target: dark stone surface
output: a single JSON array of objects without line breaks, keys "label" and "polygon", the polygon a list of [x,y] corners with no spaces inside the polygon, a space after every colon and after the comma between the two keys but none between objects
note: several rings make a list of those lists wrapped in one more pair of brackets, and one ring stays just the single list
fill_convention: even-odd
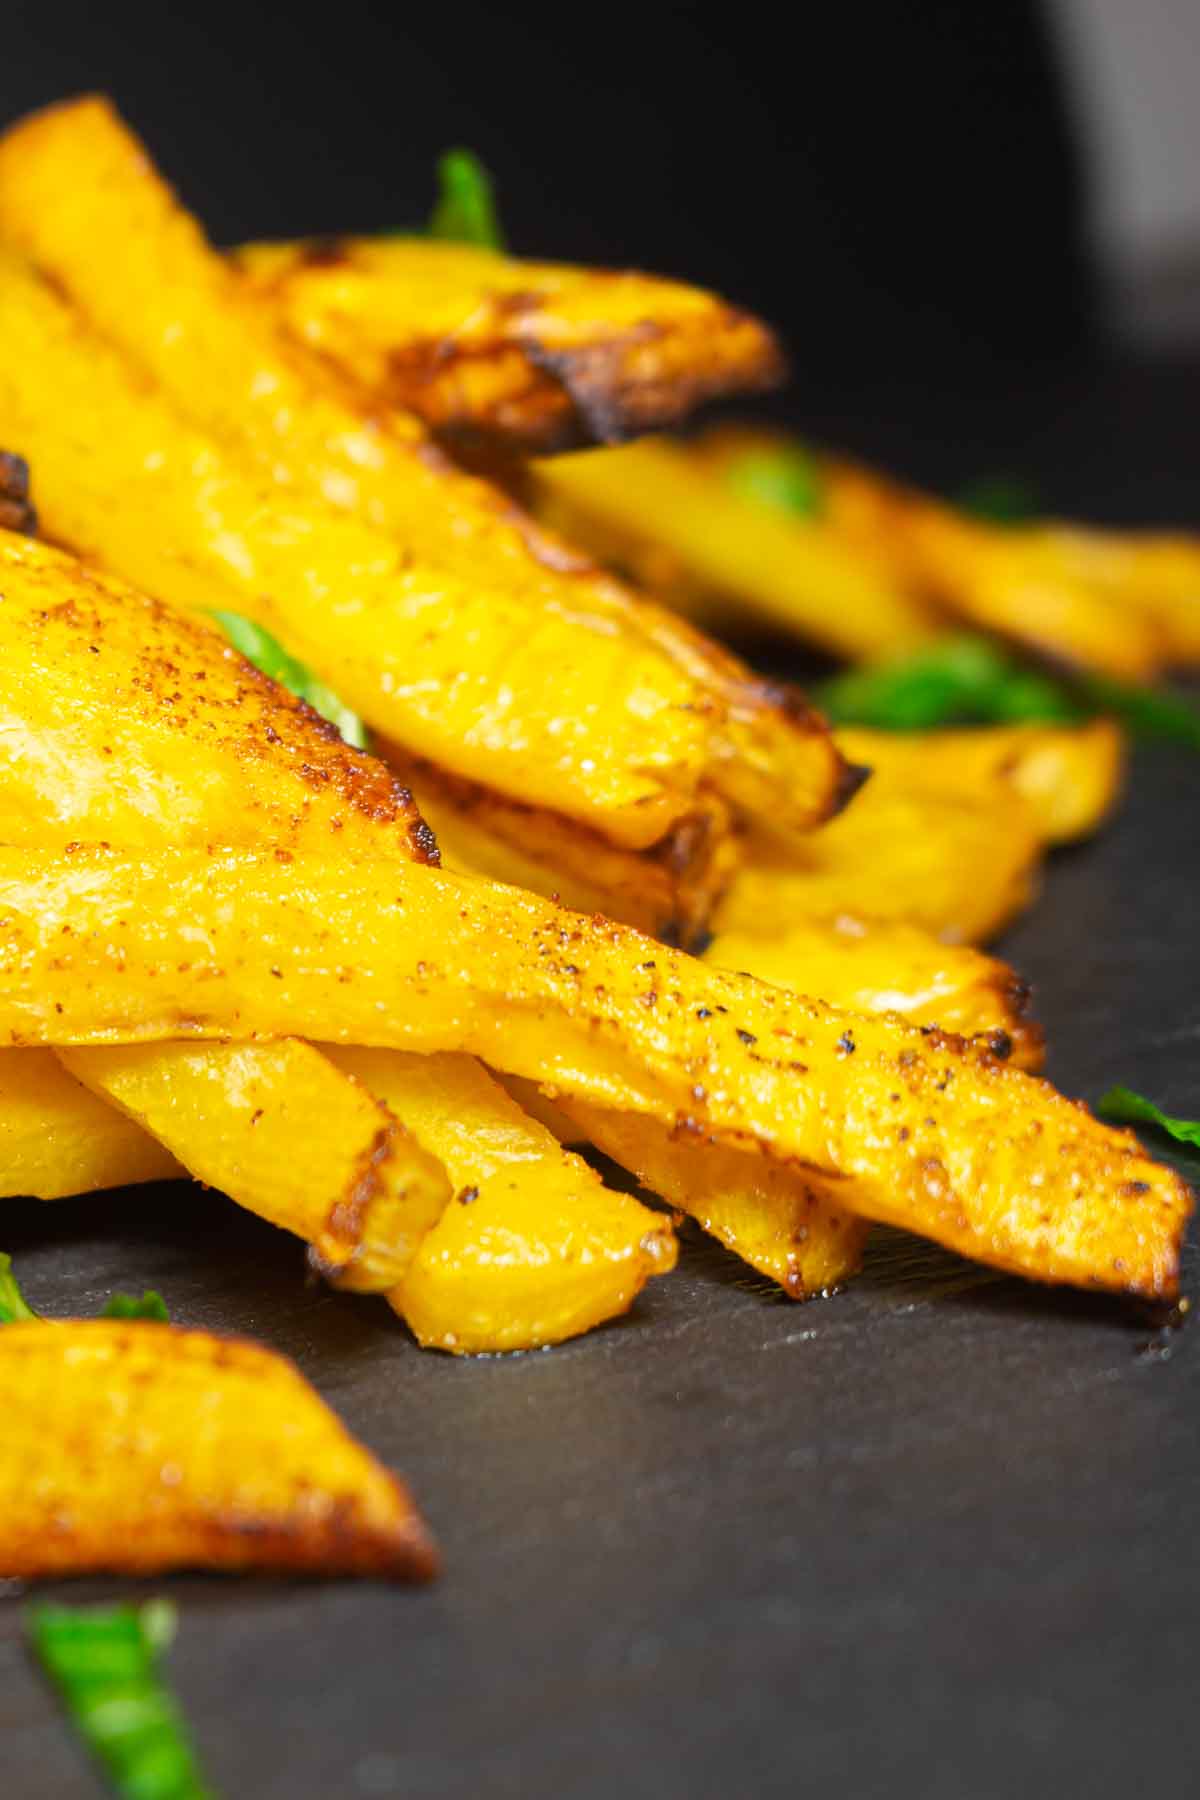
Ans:
[{"label": "dark stone surface", "polygon": [[[693,1239],[679,1275],[654,1285],[628,1321],[547,1354],[465,1363],[419,1353],[383,1304],[306,1288],[299,1248],[220,1199],[181,1187],[52,1206],[6,1202],[3,1232],[36,1306],[89,1310],[114,1287],[160,1286],[179,1320],[254,1333],[294,1356],[356,1432],[408,1476],[445,1548],[446,1578],[430,1591],[188,1578],[156,1584],[180,1601],[183,1628],[171,1664],[216,1787],[230,1800],[371,1796],[667,1800],[821,1792],[950,1800],[1077,1795],[1106,1800],[1192,1772],[1200,1759],[1194,1668],[1199,1581],[1193,1525],[1200,1499],[1200,1332],[1160,1339],[1128,1308],[999,1279],[897,1234],[881,1235],[863,1279],[838,1298],[798,1308],[769,1294],[720,1251]],[[1053,860],[1042,902],[1004,946],[1033,982],[1060,1083],[1091,1099],[1119,1079],[1195,1116],[1200,1015],[1193,898],[1200,871],[1194,757],[1158,750],[1141,754],[1124,816],[1099,842]],[[100,1791],[24,1654],[16,1595],[0,1602],[0,1721],[5,1793],[17,1800],[68,1800]],[[1135,425],[1093,390],[1078,424],[1098,460],[1092,514],[1118,509],[1129,471],[1164,455],[1153,420],[1182,421],[1176,388],[1157,411],[1135,379]],[[129,1586],[91,1581],[62,1591],[99,1598]],[[964,477],[996,458],[963,458]],[[1060,433],[1048,466],[1071,451]]]}]

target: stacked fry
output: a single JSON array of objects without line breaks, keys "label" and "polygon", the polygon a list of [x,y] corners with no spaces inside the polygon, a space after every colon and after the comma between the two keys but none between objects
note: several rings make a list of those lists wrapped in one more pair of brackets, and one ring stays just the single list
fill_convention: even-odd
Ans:
[{"label": "stacked fry", "polygon": [[[14,462],[0,574],[0,1171],[6,1192],[57,1196],[185,1171],[306,1241],[314,1267],[336,1285],[386,1294],[422,1344],[464,1353],[552,1344],[619,1314],[676,1259],[673,1213],[685,1213],[797,1299],[833,1288],[854,1274],[871,1220],[901,1225],[982,1261],[1038,1279],[1170,1299],[1190,1197],[1179,1177],[1034,1076],[1041,1045],[1018,978],[979,947],[1029,900],[1046,846],[1094,829],[1120,786],[1121,735],[1109,721],[893,739],[869,731],[833,735],[796,692],[760,678],[672,607],[647,597],[438,448],[415,408],[458,436],[540,449],[676,417],[699,396],[766,378],[777,356],[762,328],[707,296],[637,277],[613,282],[420,244],[217,255],[108,105],[89,99],[36,116],[0,140],[0,443],[29,466],[43,541],[33,539]],[[829,533],[819,546],[826,640],[857,655],[922,640],[934,614],[915,587]],[[655,498],[652,460],[614,478],[633,524],[579,503],[572,521],[606,558],[660,579],[635,545],[688,530],[683,490]],[[362,751],[232,650],[214,615],[238,615],[270,633],[367,723],[376,753]],[[666,1211],[606,1185],[580,1147],[591,1144],[632,1174]],[[749,534],[742,560],[769,573],[783,552]],[[653,442],[600,456],[659,456]]]}]

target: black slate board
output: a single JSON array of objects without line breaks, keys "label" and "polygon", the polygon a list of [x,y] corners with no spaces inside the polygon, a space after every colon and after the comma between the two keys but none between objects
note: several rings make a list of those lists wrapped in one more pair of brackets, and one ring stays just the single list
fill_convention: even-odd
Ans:
[{"label": "black slate board", "polygon": [[[653,1285],[629,1320],[550,1353],[469,1363],[419,1353],[383,1304],[305,1287],[298,1248],[217,1196],[171,1187],[51,1206],[5,1202],[2,1233],[36,1306],[91,1310],[114,1288],[161,1287],[178,1320],[254,1333],[294,1356],[357,1433],[408,1476],[444,1546],[447,1575],[430,1591],[185,1578],[154,1584],[180,1602],[183,1629],[171,1664],[214,1782],[227,1800],[341,1800],[367,1796],[670,1800],[819,1791],[826,1782],[858,1800],[1121,1796],[1194,1770],[1200,1757],[1194,1623],[1200,1592],[1192,1523],[1200,1497],[1200,1329],[1161,1336],[1128,1308],[997,1278],[898,1234],[881,1234],[862,1280],[838,1298],[800,1308],[774,1297],[721,1251],[691,1237],[680,1275]],[[1033,982],[1057,1080],[1087,1098],[1120,1079],[1194,1116],[1200,1031],[1193,897],[1200,873],[1194,757],[1159,749],[1141,753],[1122,820],[1096,844],[1055,857],[1042,904],[1008,937],[1004,951]],[[912,462],[970,473],[1010,448],[1068,489],[1089,457],[1093,516],[1180,514],[1200,466],[1178,380],[1155,370],[1072,377],[1075,401],[1047,437],[997,425],[968,462],[926,396]],[[0,1787],[15,1800],[83,1800],[101,1790],[24,1655],[18,1595],[0,1599]],[[872,450],[894,430],[878,413],[832,418],[829,430]],[[89,1598],[128,1592],[128,1584],[89,1582],[56,1591]],[[1174,503],[1154,506],[1156,457]]]}]

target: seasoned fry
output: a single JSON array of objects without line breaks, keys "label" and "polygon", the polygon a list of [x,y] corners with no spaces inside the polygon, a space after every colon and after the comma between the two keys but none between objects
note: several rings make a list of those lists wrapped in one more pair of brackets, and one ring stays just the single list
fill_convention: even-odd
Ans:
[{"label": "seasoned fry", "polygon": [[1078,725],[1032,723],[906,733],[840,728],[836,736],[847,757],[870,764],[880,780],[892,780],[969,796],[986,793],[998,778],[1011,785],[1031,809],[1043,840],[1054,845],[1090,835],[1108,818],[1120,796],[1126,768],[1126,736],[1114,720],[1099,719]]},{"label": "seasoned fry", "polygon": [[111,1188],[179,1177],[185,1173],[169,1151],[110,1106],[101,1102],[67,1071],[53,1052],[37,1049],[11,1049],[0,1052],[0,1193],[1,1197],[26,1196],[49,1200]]},{"label": "seasoned fry", "polygon": [[764,834],[752,837],[746,846],[742,866],[715,914],[714,931],[760,933],[769,925],[780,929],[796,918],[908,924],[951,944],[986,942],[1030,902],[1034,894],[1042,844],[1035,816],[1021,797],[998,781],[989,794],[970,795],[889,781],[876,776],[854,806],[801,850],[772,843]]},{"label": "seasoned fry", "polygon": [[720,621],[740,613],[798,635],[838,655],[857,660],[910,649],[933,631],[933,614],[892,573],[843,543],[824,521],[794,516],[758,504],[727,484],[684,446],[649,438],[627,446],[552,459],[535,466],[531,499],[542,520],[687,614]]},{"label": "seasoned fry", "polygon": [[452,1189],[442,1166],[366,1088],[347,1076],[307,1043],[286,1039],[273,1044],[145,1044],[96,1049],[63,1049],[60,1054],[67,1071],[100,1097],[109,1101],[166,1147],[193,1176],[312,1245],[313,1266],[342,1286],[361,1291],[386,1291],[402,1279],[421,1241],[449,1203]]},{"label": "seasoned fry", "polygon": [[[820,485],[820,517],[827,531],[879,581],[888,582],[928,612],[961,619],[1026,645],[1055,660],[1133,680],[1148,678],[1170,660],[1188,661],[1200,644],[1196,608],[1200,550],[1181,535],[1095,533],[1053,523],[994,525],[845,458],[823,455],[813,458]],[[703,435],[687,452],[694,464],[722,483],[746,457],[789,453],[796,443],[790,436],[753,427],[723,426]]]},{"label": "seasoned fry", "polygon": [[728,808],[713,795],[701,796],[695,812],[679,821],[660,843],[641,853],[623,849],[553,813],[520,805],[494,792],[461,782],[433,766],[388,749],[387,761],[419,795],[422,814],[433,829],[446,867],[528,888],[583,912],[601,912],[668,942],[689,946],[705,935],[715,904],[728,887],[740,859],[740,845],[732,830]]},{"label": "seasoned fry", "polygon": [[[702,782],[782,832],[804,832],[846,798],[846,773],[820,721],[801,704],[546,536],[504,496],[454,469],[425,442],[419,425],[358,412],[324,370],[283,347],[269,318],[214,252],[105,102],[85,101],[39,114],[0,140],[0,233],[36,258],[84,317],[130,356],[128,367],[11,257],[0,266],[0,326],[8,351],[0,378],[0,431],[38,465],[39,501],[49,533],[153,590],[195,606],[230,605],[260,619],[377,729],[460,775],[583,821],[625,847],[646,848],[691,809]],[[119,270],[96,253],[108,241],[122,242]],[[149,389],[132,364],[142,364],[170,402]]]},{"label": "seasoned fry", "polygon": [[998,1063],[977,1046],[932,1030],[840,1011],[746,978],[722,974],[627,928],[565,912],[532,895],[421,866],[297,856],[289,865],[250,851],[119,856],[99,851],[61,858],[0,850],[0,1042],[65,1044],[301,1034],[420,1052],[461,1050],[576,1099],[674,1124],[691,1116],[717,1141],[853,1178],[853,1206],[982,1260],[1036,1278],[1168,1298],[1178,1290],[1178,1241],[1192,1202],[1180,1177],[1148,1160],[1131,1134],[1111,1130],[1034,1078]]},{"label": "seasoned fry", "polygon": [[436,857],[436,845],[406,788],[381,762],[345,745],[331,727],[236,655],[214,626],[166,607],[44,545],[0,531],[0,703],[7,728],[0,735],[0,842],[61,847],[70,840],[104,841],[133,848],[190,842],[269,843],[282,857],[300,847],[392,850],[407,857]]},{"label": "seasoned fry", "polygon": [[815,996],[850,1011],[896,1013],[915,1024],[933,1024],[962,1036],[985,1035],[1016,1067],[1037,1068],[1042,1061],[1043,1035],[1039,1026],[1025,1015],[1030,990],[1005,964],[966,945],[946,945],[919,928],[897,921],[860,921],[844,916],[827,920],[788,913],[777,920],[760,919],[757,929],[720,931],[703,954],[713,967],[744,972],[797,993]]},{"label": "seasoned fry", "polygon": [[326,358],[375,404],[410,410],[451,439],[529,453],[566,449],[590,441],[611,441],[678,421],[707,399],[774,384],[782,372],[782,358],[770,333],[756,320],[702,290],[647,275],[523,261],[480,247],[415,238],[388,237],[247,245],[234,254],[238,266],[259,298],[297,342]]},{"label": "seasoned fry", "polygon": [[16,1579],[107,1572],[143,1575],[186,1567],[428,1579],[438,1571],[437,1552],[405,1489],[344,1428],[289,1361],[249,1341],[148,1323],[104,1320],[13,1324],[0,1330],[0,1405],[5,1421],[6,1454],[0,1461],[0,1569]]},{"label": "seasoned fry", "polygon": [[331,1049],[333,1060],[377,1095],[449,1171],[456,1197],[429,1233],[391,1300],[422,1344],[460,1353],[523,1350],[561,1341],[627,1311],[648,1279],[675,1266],[676,1248],[670,1221],[624,1194],[606,1188],[594,1170],[521,1110],[492,1076],[471,1058],[451,1055],[413,1056],[395,1050]]},{"label": "seasoned fry", "polygon": [[636,1176],[643,1186],[696,1217],[698,1223],[750,1266],[779,1283],[792,1298],[801,1299],[828,1292],[857,1272],[869,1227],[867,1221],[844,1209],[840,1189],[845,1184],[809,1171],[791,1169],[758,1154],[725,1147],[708,1137],[692,1120],[674,1132],[653,1119],[627,1116],[569,1099],[565,1113],[596,1147]]}]

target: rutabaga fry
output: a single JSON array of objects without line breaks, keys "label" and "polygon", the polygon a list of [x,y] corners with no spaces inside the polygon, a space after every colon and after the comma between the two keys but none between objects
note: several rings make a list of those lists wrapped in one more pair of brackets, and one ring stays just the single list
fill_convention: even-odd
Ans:
[{"label": "rutabaga fry", "polygon": [[103,1572],[144,1575],[176,1568],[249,1569],[423,1580],[437,1573],[437,1551],[403,1487],[347,1431],[289,1361],[247,1340],[137,1321],[68,1321],[0,1327],[0,1407],[5,1421],[6,1453],[0,1461],[0,1567],[6,1577],[29,1578]]},{"label": "rutabaga fry", "polygon": [[358,1291],[386,1291],[402,1279],[420,1243],[450,1201],[450,1184],[441,1165],[368,1090],[306,1043],[285,1039],[265,1044],[138,1044],[98,1049],[65,1049],[59,1052],[66,1069],[96,1095],[112,1103],[168,1149],[193,1176],[310,1244],[318,1272]]},{"label": "rutabaga fry", "polygon": [[1030,807],[1043,840],[1051,845],[1090,836],[1108,818],[1119,800],[1125,773],[1127,739],[1115,720],[1098,719],[1077,725],[1032,723],[913,732],[888,732],[852,727],[839,728],[835,736],[848,758],[870,764],[880,783],[893,780],[968,796],[984,794],[998,779],[1012,787]]},{"label": "rutabaga fry", "polygon": [[418,793],[422,813],[434,832],[446,866],[555,897],[576,911],[603,913],[667,941],[688,947],[705,934],[715,905],[728,886],[740,859],[740,841],[732,830],[728,808],[713,795],[701,795],[694,812],[679,821],[659,843],[643,853],[625,850],[550,811],[522,806],[494,792],[450,777],[435,767],[386,748],[387,760]]},{"label": "rutabaga fry", "polygon": [[414,236],[253,244],[236,251],[235,262],[259,300],[297,342],[326,358],[375,404],[411,410],[451,439],[528,454],[631,435],[677,421],[708,398],[772,384],[782,361],[769,332],[753,318],[700,289],[644,275],[519,260],[481,247]]},{"label": "rutabaga fry", "polygon": [[52,1052],[38,1049],[11,1049],[0,1052],[0,1197],[26,1196],[49,1200],[116,1187],[181,1177],[184,1172],[170,1152],[69,1074]]},{"label": "rutabaga fry", "polygon": [[1135,596],[1087,578],[1080,566],[1070,567],[1052,533],[986,522],[839,458],[821,458],[820,466],[831,526],[873,559],[890,561],[897,579],[945,613],[1025,645],[1057,661],[1135,682],[1153,676],[1169,658],[1169,634],[1149,608],[1138,604]]},{"label": "rutabaga fry", "polygon": [[261,622],[375,728],[471,779],[480,777],[530,803],[554,806],[637,848],[656,840],[688,809],[708,756],[709,724],[691,683],[654,650],[552,615],[461,577],[410,567],[394,542],[352,516],[273,489],[183,421],[19,263],[0,257],[0,331],[7,345],[0,371],[0,441],[20,444],[37,466],[38,506],[47,534],[148,590],[195,609],[241,611]]},{"label": "rutabaga fry", "polygon": [[755,503],[711,470],[684,445],[649,438],[626,446],[547,460],[533,471],[531,501],[540,518],[613,568],[621,570],[680,610],[705,620],[751,619],[791,633],[853,661],[907,650],[932,633],[934,615],[888,571],[844,544],[820,517],[799,517]]},{"label": "rutabaga fry", "polygon": [[1043,1056],[1043,1031],[1025,1014],[1030,990],[1006,964],[966,945],[946,945],[923,930],[900,921],[856,920],[846,917],[825,919],[779,914],[761,919],[757,928],[718,932],[702,955],[711,966],[745,973],[797,993],[814,996],[852,1012],[895,1013],[915,1024],[932,1024],[961,1036],[987,1035],[995,1050],[1017,1067],[1038,1068]]},{"label": "rutabaga fry", "polygon": [[0,825],[0,842],[60,848],[71,840],[100,840],[132,848],[194,843],[261,843],[284,855],[297,848],[386,848],[408,857],[436,857],[436,846],[407,789],[383,763],[347,746],[330,726],[243,660],[210,624],[160,604],[42,543],[0,531]]},{"label": "rutabaga fry", "polygon": [[908,924],[951,944],[987,941],[1028,904],[1034,895],[1043,843],[1033,813],[1020,796],[998,781],[989,794],[965,794],[874,778],[852,807],[802,848],[781,845],[758,833],[747,840],[741,867],[714,915],[715,932],[762,933],[801,918]]},{"label": "rutabaga fry", "polygon": [[802,1299],[830,1291],[858,1271],[869,1223],[844,1207],[840,1188],[851,1185],[808,1171],[790,1168],[757,1153],[728,1148],[707,1138],[702,1130],[671,1130],[655,1120],[616,1113],[576,1101],[565,1102],[566,1114],[595,1146],[636,1177],[644,1187],[692,1215],[702,1227],[754,1269],[778,1282],[792,1298]]},{"label": "rutabaga fry", "polygon": [[853,1178],[846,1203],[983,1261],[1036,1278],[1163,1298],[1177,1292],[1179,1241],[1192,1199],[1180,1177],[1147,1159],[1132,1135],[1107,1129],[1040,1080],[996,1062],[978,1044],[888,1019],[845,1012],[707,967],[628,928],[570,913],[527,893],[416,865],[297,856],[289,865],[250,851],[123,856],[83,851],[63,857],[0,850],[0,1041],[65,1045],[194,1037],[317,1035],[349,1044],[466,1053],[573,1098],[676,1125],[689,1117],[718,1142]]},{"label": "rutabaga fry", "polygon": [[561,1341],[627,1311],[648,1279],[674,1267],[676,1248],[670,1221],[627,1195],[606,1188],[597,1173],[526,1114],[483,1067],[468,1056],[416,1056],[389,1050],[331,1048],[329,1055],[382,1101],[448,1170],[456,1197],[427,1236],[391,1299],[422,1345],[464,1353],[523,1350]]},{"label": "rutabaga fry", "polygon": [[[272,321],[213,250],[106,102],[87,99],[34,116],[0,141],[0,233],[35,259],[82,316],[131,358],[126,367],[11,263],[0,274],[0,326],[8,351],[0,395],[0,428],[35,464],[48,532],[158,592],[201,606],[230,605],[216,590],[237,590],[232,607],[260,620],[374,727],[460,774],[571,815],[631,848],[653,844],[689,807],[701,779],[781,831],[805,831],[845,798],[844,769],[816,715],[547,537],[500,492],[456,470],[428,444],[418,423],[357,410],[325,368],[283,344]],[[96,269],[98,244],[122,242],[121,272]],[[157,521],[154,534],[141,530],[142,503]]]}]

